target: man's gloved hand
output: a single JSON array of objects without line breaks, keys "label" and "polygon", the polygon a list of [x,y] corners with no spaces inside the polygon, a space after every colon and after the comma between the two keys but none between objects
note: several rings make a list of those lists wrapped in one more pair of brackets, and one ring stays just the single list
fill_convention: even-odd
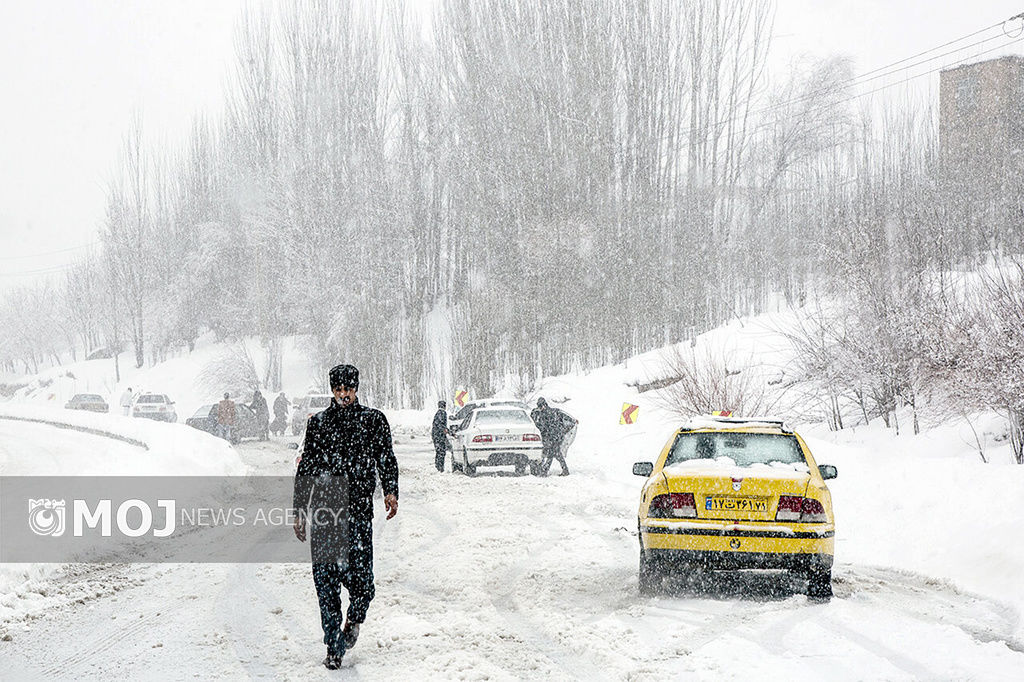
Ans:
[{"label": "man's gloved hand", "polygon": [[384,500],[385,506],[388,512],[386,519],[391,519],[397,514],[398,508],[398,500],[397,495],[391,494],[389,495],[385,495]]},{"label": "man's gloved hand", "polygon": [[296,517],[293,528],[296,537],[300,542],[305,542],[306,538],[306,531],[305,518],[304,514],[300,513],[296,515]]}]

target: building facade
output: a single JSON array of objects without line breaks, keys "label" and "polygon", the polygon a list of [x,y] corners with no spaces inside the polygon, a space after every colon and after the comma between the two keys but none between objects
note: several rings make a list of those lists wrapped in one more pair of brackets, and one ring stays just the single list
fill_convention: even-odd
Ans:
[{"label": "building facade", "polygon": [[954,219],[986,235],[985,243],[976,245],[984,249],[998,249],[1019,240],[1024,231],[1024,201],[1022,197],[1024,170],[1024,56],[1008,56],[944,70],[940,76],[939,138],[943,181]]}]

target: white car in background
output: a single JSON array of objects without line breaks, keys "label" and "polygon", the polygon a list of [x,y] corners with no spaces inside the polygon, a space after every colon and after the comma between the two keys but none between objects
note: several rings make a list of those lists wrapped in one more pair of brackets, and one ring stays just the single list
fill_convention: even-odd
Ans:
[{"label": "white car in background", "polygon": [[528,470],[535,475],[539,473],[542,454],[542,443],[540,433],[526,409],[512,405],[508,406],[478,407],[468,416],[465,423],[452,436],[452,471],[463,471],[468,475],[474,475],[479,466],[514,466],[517,473],[523,474]]},{"label": "white car in background", "polygon": [[331,405],[332,394],[307,394],[298,400],[293,406],[293,411],[291,419],[291,431],[293,436],[300,436],[304,435],[309,418],[313,415],[325,409]]},{"label": "white car in background", "polygon": [[177,422],[177,416],[174,407],[175,403],[165,394],[142,393],[133,401],[132,416],[139,418],[145,418],[169,422]]}]

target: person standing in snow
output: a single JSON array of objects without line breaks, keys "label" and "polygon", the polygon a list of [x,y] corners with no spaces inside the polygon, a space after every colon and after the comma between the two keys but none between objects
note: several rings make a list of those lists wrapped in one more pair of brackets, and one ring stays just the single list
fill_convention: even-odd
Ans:
[{"label": "person standing in snow", "polygon": [[446,412],[446,402],[442,400],[437,403],[438,409],[434,416],[431,429],[431,435],[435,450],[435,466],[438,472],[444,472],[444,464],[447,450],[449,446],[449,442],[447,437],[449,434],[447,413]]},{"label": "person standing in snow", "polygon": [[[389,423],[381,411],[361,405],[358,400],[359,371],[353,365],[339,365],[329,371],[329,380],[333,398],[328,408],[310,417],[307,424],[300,462],[294,480],[295,536],[304,543],[309,529],[313,580],[317,593],[327,653],[323,663],[328,669],[338,669],[345,652],[355,644],[369,605],[375,594],[373,568],[372,527],[374,490],[379,475],[388,520],[398,511],[398,466],[394,453]],[[346,623],[342,628],[341,587],[349,593]]]},{"label": "person standing in snow", "polygon": [[235,404],[230,398],[229,393],[225,392],[224,397],[218,404],[218,435],[229,442],[231,442],[233,437],[232,432],[237,416],[237,412]]},{"label": "person standing in snow", "polygon": [[571,433],[571,438],[575,438],[575,431],[578,421],[560,409],[550,407],[543,397],[537,399],[537,405],[531,413],[531,417],[540,432],[543,446],[541,468],[541,475],[546,476],[554,459],[561,464],[561,476],[568,476],[569,472],[565,458],[565,451],[568,445],[563,446],[566,436]]},{"label": "person standing in snow", "polygon": [[119,402],[123,410],[123,416],[129,416],[134,397],[132,391],[131,387],[128,387],[121,397]]},{"label": "person standing in snow", "polygon": [[271,432],[276,435],[284,435],[287,422],[287,417],[290,404],[284,392],[281,392],[275,400],[273,405],[274,419],[270,426]]},{"label": "person standing in snow", "polygon": [[253,411],[256,417],[259,430],[259,438],[264,441],[269,440],[268,430],[269,426],[269,411],[267,403],[260,391],[255,389],[252,401],[249,406]]}]

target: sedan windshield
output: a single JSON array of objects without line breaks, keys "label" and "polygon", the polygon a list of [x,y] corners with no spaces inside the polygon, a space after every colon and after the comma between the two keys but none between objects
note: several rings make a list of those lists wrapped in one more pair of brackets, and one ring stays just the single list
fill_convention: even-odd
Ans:
[{"label": "sedan windshield", "polygon": [[797,439],[791,435],[748,433],[708,433],[683,433],[678,436],[666,460],[666,466],[685,461],[700,459],[714,459],[726,457],[732,460],[736,465],[743,466],[776,462],[788,464],[805,463]]},{"label": "sedan windshield", "polygon": [[93,394],[78,394],[73,397],[73,401],[80,402],[104,402],[101,396]]},{"label": "sedan windshield", "polygon": [[215,406],[211,404],[205,405],[197,409],[197,410],[193,416],[198,418],[212,416],[211,413]]},{"label": "sedan windshield", "polygon": [[165,396],[161,395],[151,394],[146,394],[148,395],[143,395],[138,398],[138,403],[162,403],[166,402]]},{"label": "sedan windshield", "polygon": [[510,409],[506,410],[481,410],[476,413],[476,420],[475,424],[478,426],[491,425],[502,423],[507,423],[529,425],[533,424],[532,420],[526,412],[520,409]]}]

